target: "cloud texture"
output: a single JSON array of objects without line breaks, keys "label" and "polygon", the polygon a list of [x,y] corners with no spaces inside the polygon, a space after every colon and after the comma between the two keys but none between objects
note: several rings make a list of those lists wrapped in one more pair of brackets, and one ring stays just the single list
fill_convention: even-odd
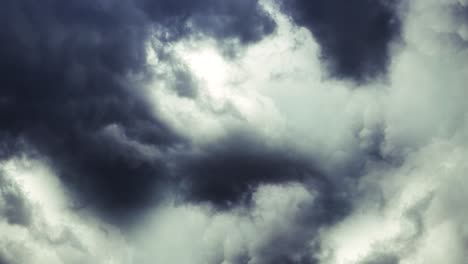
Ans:
[{"label": "cloud texture", "polygon": [[83,0],[66,3],[55,1],[5,0],[0,11],[0,264],[27,263],[171,263],[274,264],[278,263],[329,264],[465,263],[468,237],[464,207],[467,179],[468,136],[466,96],[468,41],[468,3],[461,0],[371,1],[271,0],[211,1],[155,0],[93,1]]}]

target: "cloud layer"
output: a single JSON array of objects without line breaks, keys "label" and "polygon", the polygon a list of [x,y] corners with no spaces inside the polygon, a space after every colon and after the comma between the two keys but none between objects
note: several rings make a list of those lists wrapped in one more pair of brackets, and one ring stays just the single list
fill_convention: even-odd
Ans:
[{"label": "cloud layer", "polygon": [[3,43],[0,53],[2,74],[1,81],[1,133],[4,157],[31,150],[49,161],[68,187],[77,188],[76,195],[83,196],[83,206],[93,206],[112,214],[119,214],[147,204],[158,185],[168,180],[164,160],[165,152],[175,144],[185,144],[183,140],[153,113],[141,87],[150,73],[147,67],[147,47],[153,36],[161,35],[158,40],[167,43],[189,36],[201,34],[221,41],[238,40],[242,43],[251,43],[274,30],[274,22],[255,1],[239,1],[222,4],[215,1],[80,1],[68,4],[57,1],[48,1],[41,3],[27,1],[5,1],[1,12],[3,29],[0,37]]},{"label": "cloud layer", "polygon": [[467,2],[461,0],[371,1],[226,1],[150,1],[144,0],[63,2],[52,0],[43,2],[6,0],[0,9],[0,70],[0,263],[227,263],[272,264],[279,263],[364,264],[463,263],[466,258],[467,216],[463,211],[466,190],[467,152],[466,60],[468,39]]}]

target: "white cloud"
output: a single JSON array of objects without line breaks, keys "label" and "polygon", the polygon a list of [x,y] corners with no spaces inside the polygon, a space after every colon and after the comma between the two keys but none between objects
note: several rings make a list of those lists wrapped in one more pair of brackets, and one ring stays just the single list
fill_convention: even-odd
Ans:
[{"label": "white cloud", "polygon": [[0,220],[0,258],[5,258],[8,263],[34,264],[73,263],[97,263],[120,264],[128,263],[131,252],[123,237],[117,229],[101,222],[85,211],[76,209],[71,198],[46,164],[40,161],[24,158],[10,160],[2,164],[1,175],[3,184],[8,182],[12,188],[17,189],[16,195],[27,203],[30,221],[18,224],[9,222],[4,219]]},{"label": "white cloud", "polygon": [[270,185],[262,186],[255,192],[253,208],[248,211],[241,209],[228,212],[216,212],[208,206],[198,205],[177,205],[170,203],[164,205],[150,215],[137,233],[136,238],[137,252],[136,263],[192,263],[235,263],[243,257],[250,259],[250,263],[267,263],[262,251],[269,246],[272,239],[283,239],[285,246],[287,238],[293,239],[296,218],[306,204],[313,202],[314,195],[310,193],[299,184],[292,184],[281,186]]}]

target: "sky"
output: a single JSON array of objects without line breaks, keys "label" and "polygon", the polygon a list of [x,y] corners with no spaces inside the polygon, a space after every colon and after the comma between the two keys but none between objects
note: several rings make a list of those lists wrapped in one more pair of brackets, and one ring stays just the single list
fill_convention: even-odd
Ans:
[{"label": "sky", "polygon": [[468,88],[468,0],[222,0],[3,0],[0,4],[0,248],[0,264],[160,264],[464,264],[468,256],[468,213],[465,209],[468,196]]}]

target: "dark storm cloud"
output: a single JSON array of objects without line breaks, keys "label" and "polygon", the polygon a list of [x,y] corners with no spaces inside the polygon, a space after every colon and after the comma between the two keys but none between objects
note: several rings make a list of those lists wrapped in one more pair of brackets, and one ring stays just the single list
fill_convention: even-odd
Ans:
[{"label": "dark storm cloud", "polygon": [[[248,202],[253,190],[262,184],[292,182],[300,182],[314,189],[327,194],[318,198],[324,203],[330,206],[335,203],[339,203],[343,193],[355,191],[355,183],[374,166],[399,166],[398,157],[388,157],[382,153],[382,148],[385,141],[383,127],[368,128],[369,132],[365,137],[360,137],[358,132],[365,128],[359,125],[355,133],[355,139],[358,146],[354,149],[348,149],[352,154],[346,159],[330,166],[326,159],[317,153],[307,154],[299,152],[295,147],[284,142],[269,140],[248,129],[235,131],[202,147],[182,151],[175,155],[177,166],[174,173],[182,183],[182,188],[191,200],[198,201],[210,201],[219,206],[228,208],[238,203]],[[339,207],[330,214],[342,215]],[[326,209],[323,213],[323,217],[327,216]]]},{"label": "dark storm cloud", "polygon": [[[47,159],[63,180],[85,206],[97,208],[105,215],[129,215],[128,210],[143,207],[155,197],[151,197],[157,182],[161,186],[168,180],[165,165],[165,153],[172,145],[185,142],[153,114],[140,88],[141,75],[146,74],[146,43],[151,34],[155,33],[166,42],[194,34],[201,34],[221,40],[238,39],[240,43],[251,43],[272,32],[275,26],[271,19],[259,6],[256,0],[232,1],[149,1],[142,0],[108,1],[85,0],[66,2],[55,0],[37,1],[27,0],[6,0],[1,3],[0,14],[0,126],[2,145],[2,159],[14,155],[16,151],[28,151],[29,147]],[[185,95],[188,91],[179,87],[180,92]]]},{"label": "dark storm cloud", "polygon": [[274,22],[259,5],[257,0],[240,0],[236,1],[232,0],[227,1],[211,0],[179,0],[167,1],[137,0],[140,6],[149,16],[152,20],[165,27],[160,34],[163,40],[172,40],[193,32],[201,31],[201,32],[219,39],[226,39],[233,38],[237,39],[242,43],[251,43],[259,40],[265,35],[272,33],[277,25]]},{"label": "dark storm cloud", "polygon": [[[201,147],[195,146],[172,130],[153,112],[142,88],[148,69],[146,63],[146,44],[156,33],[160,46],[184,37],[203,35],[217,39],[221,45],[234,39],[243,44],[253,43],[274,30],[275,24],[254,0],[230,1],[97,1],[85,0],[66,3],[56,0],[41,2],[26,0],[5,0],[0,11],[0,39],[2,43],[0,50],[0,138],[2,142],[1,154],[3,159],[21,152],[36,153],[53,168],[78,201],[77,208],[88,207],[114,223],[125,223],[174,187],[187,202],[208,202],[225,209],[248,204],[255,189],[261,184],[270,183],[300,182],[319,193],[313,207],[305,210],[305,222],[320,226],[331,224],[345,216],[352,206],[352,182],[362,174],[367,153],[357,153],[355,159],[332,171],[321,171],[317,160],[311,160],[285,146],[276,145],[249,133],[232,133],[223,139]],[[172,67],[170,82],[179,96],[192,97],[196,95],[195,82],[184,67],[167,54],[161,60]],[[305,238],[291,244],[295,250]],[[278,251],[277,246],[272,245],[271,249]]]},{"label": "dark storm cloud", "polygon": [[33,1],[5,1],[2,10],[2,30],[0,36],[3,44],[0,50],[1,91],[2,103],[0,107],[1,132],[9,138],[16,137],[24,140],[50,159],[54,168],[69,186],[77,187],[77,193],[101,207],[112,211],[136,206],[146,201],[141,193],[147,193],[161,165],[156,161],[130,165],[127,150],[112,142],[101,131],[110,125],[118,125],[126,135],[136,141],[158,146],[168,145],[175,137],[157,118],[152,116],[137,87],[133,87],[129,77],[133,72],[141,70],[145,59],[144,44],[145,32],[140,29],[141,18],[136,17],[128,3],[116,4],[106,7],[95,1],[75,1],[69,4],[58,1],[37,2]]},{"label": "dark storm cloud", "polygon": [[397,10],[398,0],[359,0],[355,1],[337,0],[279,0],[283,10],[290,15],[294,22],[309,29],[320,46],[321,50],[321,57],[325,63],[331,77],[349,79],[359,82],[366,82],[385,74],[390,60],[390,43],[399,36],[400,28],[400,21]]},{"label": "dark storm cloud", "polygon": [[284,147],[270,145],[262,139],[246,133],[240,133],[231,135],[210,145],[189,153],[184,153],[180,159],[179,167],[177,173],[181,179],[182,187],[190,200],[197,201],[209,201],[222,208],[227,208],[250,200],[252,191],[262,183],[278,183],[290,181],[301,181],[319,174],[312,162],[308,162],[292,151]]}]

